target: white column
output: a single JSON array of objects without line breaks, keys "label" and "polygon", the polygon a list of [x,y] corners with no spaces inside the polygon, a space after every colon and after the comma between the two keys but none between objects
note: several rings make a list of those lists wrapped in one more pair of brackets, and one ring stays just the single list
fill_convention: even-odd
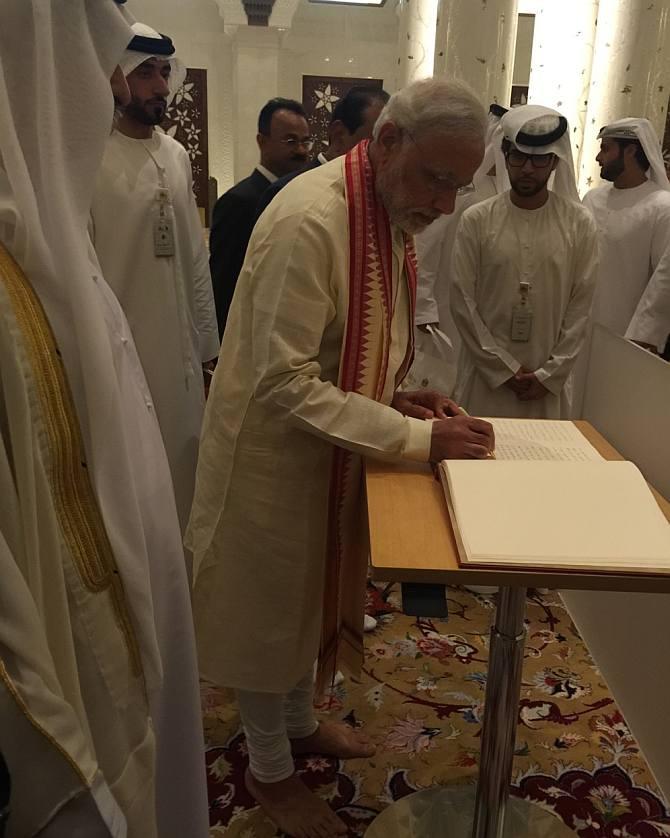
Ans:
[{"label": "white column", "polygon": [[279,95],[279,52],[281,35],[275,28],[241,26],[236,29],[234,36],[233,80],[234,100],[233,106],[234,120],[234,158],[235,182],[249,175],[259,160],[259,150],[256,142],[258,114],[263,105],[270,99]]},{"label": "white column", "polygon": [[581,193],[600,183],[599,168],[594,159],[599,149],[597,134],[602,126],[617,119],[629,116],[641,116],[650,119],[662,140],[670,88],[670,0],[602,0],[599,11],[583,148],[579,176]]},{"label": "white column", "polygon": [[[541,0],[536,11],[528,102],[534,104],[540,104],[557,109],[569,120],[574,158],[578,172],[582,149],[593,60],[599,0]],[[609,0],[602,0],[601,6],[606,6]]]},{"label": "white column", "polygon": [[497,103],[507,107],[510,100],[518,20],[518,0],[439,0],[435,60],[435,74],[465,81],[479,94],[486,105]]},{"label": "white column", "polygon": [[400,19],[399,32],[397,90],[414,81],[432,76],[434,63],[436,26],[438,0],[400,0],[398,10]]}]

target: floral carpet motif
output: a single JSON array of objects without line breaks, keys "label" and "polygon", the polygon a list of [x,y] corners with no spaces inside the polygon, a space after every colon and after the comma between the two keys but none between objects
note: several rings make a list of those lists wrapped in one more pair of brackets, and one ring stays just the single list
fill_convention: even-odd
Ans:
[{"label": "floral carpet motif", "polygon": [[[379,619],[377,630],[366,637],[366,658],[363,679],[358,685],[348,679],[324,700],[318,710],[365,728],[378,745],[377,755],[369,760],[340,761],[318,756],[300,758],[295,765],[306,784],[327,800],[347,824],[351,836],[362,835],[377,813],[394,801],[412,792],[438,785],[476,782],[488,654],[488,636],[495,598],[476,595],[459,588],[448,588],[449,620],[418,619],[401,614],[398,585],[388,591],[370,585],[367,611]],[[636,743],[557,593],[530,594],[527,605],[527,639],[515,753],[513,794],[534,801],[554,813],[581,838],[647,838],[670,835],[670,815]],[[245,790],[246,747],[234,699],[227,691],[203,684],[202,694],[207,750],[211,837],[270,838],[277,833]]]}]

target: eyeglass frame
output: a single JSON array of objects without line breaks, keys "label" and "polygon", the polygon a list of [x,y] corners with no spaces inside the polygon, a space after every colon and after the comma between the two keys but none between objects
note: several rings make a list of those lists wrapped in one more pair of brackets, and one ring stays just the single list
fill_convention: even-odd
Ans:
[{"label": "eyeglass frame", "polygon": [[[526,153],[514,148],[504,151],[505,160],[513,168],[522,168],[529,159],[534,169],[545,169],[552,164],[557,155],[551,152],[548,153],[535,155]],[[514,163],[510,161],[510,155],[518,155],[524,159],[518,163]],[[537,160],[547,158],[545,163],[538,163]]]},{"label": "eyeglass frame", "polygon": [[277,141],[284,145],[293,148],[303,147],[308,151],[312,151],[316,143],[316,137],[311,136],[307,138],[288,137]]}]

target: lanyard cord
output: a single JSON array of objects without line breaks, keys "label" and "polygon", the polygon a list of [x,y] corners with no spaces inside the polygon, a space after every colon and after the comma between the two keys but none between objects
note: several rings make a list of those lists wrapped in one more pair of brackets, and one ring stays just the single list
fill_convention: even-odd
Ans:
[{"label": "lanyard cord", "polygon": [[166,169],[162,166],[160,164],[149,147],[142,141],[142,146],[156,167],[158,175],[159,187],[169,191],[169,186],[166,175]]},{"label": "lanyard cord", "polygon": [[[177,296],[178,314],[181,323],[180,338],[184,368],[186,389],[190,390],[190,364],[186,361],[190,356],[188,349],[189,341],[185,333],[187,328],[186,324],[185,313],[188,307],[182,283],[178,277],[180,261],[178,253],[175,249],[175,270],[174,274],[175,282],[175,292]],[[151,149],[143,141],[142,145],[147,154],[154,164],[158,175],[159,189],[165,191],[164,199],[160,199],[160,214],[164,216],[166,205],[172,205],[170,197],[170,190],[165,167],[161,166]],[[176,241],[176,230],[172,231]]]}]

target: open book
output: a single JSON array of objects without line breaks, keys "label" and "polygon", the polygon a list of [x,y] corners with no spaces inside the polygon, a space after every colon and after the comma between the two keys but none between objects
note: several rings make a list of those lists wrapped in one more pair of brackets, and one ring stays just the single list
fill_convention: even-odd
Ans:
[{"label": "open book", "polygon": [[[496,460],[444,460],[439,467],[462,564],[485,566],[612,572],[637,572],[670,574],[670,526],[636,466],[628,461],[605,461],[572,423],[531,420],[492,420],[496,431]],[[516,435],[516,444],[509,440]]]}]

